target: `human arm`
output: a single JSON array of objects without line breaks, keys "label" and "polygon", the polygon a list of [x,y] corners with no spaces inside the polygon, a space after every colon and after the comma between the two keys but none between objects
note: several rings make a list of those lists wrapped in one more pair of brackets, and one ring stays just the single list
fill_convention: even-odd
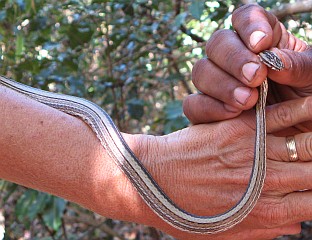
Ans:
[{"label": "human arm", "polygon": [[[232,19],[233,26],[236,32],[228,30],[221,30],[216,32],[207,42],[206,51],[208,59],[203,59],[197,62],[193,70],[193,81],[195,85],[203,94],[195,94],[189,97],[185,100],[184,109],[186,114],[193,123],[208,122],[229,118],[237,116],[244,110],[249,109],[255,105],[258,97],[258,92],[255,87],[259,86],[267,76],[271,79],[270,84],[268,101],[270,104],[311,95],[312,85],[312,50],[306,43],[287,32],[284,26],[271,14],[259,6],[254,4],[250,4],[242,7],[234,11]],[[260,58],[257,56],[259,52],[271,48],[280,56],[285,65],[285,69],[279,72],[270,69],[260,62]],[[311,126],[306,124],[307,129],[312,129]],[[303,125],[299,129],[304,130]]]},{"label": "human arm", "polygon": [[[299,222],[312,216],[309,202],[310,192],[304,192],[294,208],[287,207],[295,201],[297,189],[310,189],[309,181],[299,181],[303,178],[307,179],[311,178],[312,165],[298,165],[296,173],[292,167],[298,163],[287,164],[279,161],[287,160],[287,154],[281,139],[270,136],[268,152],[268,176],[264,193],[254,211],[240,224],[227,232],[215,235],[191,235],[172,228],[156,216],[143,202],[128,180],[106,153],[89,127],[80,120],[27,98],[5,87],[0,87],[0,125],[2,129],[0,139],[1,148],[0,155],[0,177],[7,180],[56,195],[77,203],[100,214],[108,217],[151,225],[182,239],[223,239],[229,236],[233,239],[249,239],[252,235],[254,239],[272,238],[279,235],[297,233],[300,229]],[[175,133],[160,137],[124,134],[127,143],[167,194],[181,207],[193,213],[201,215],[210,215],[226,211],[238,201],[247,186],[253,155],[254,123],[254,113],[250,111],[240,118],[215,124],[194,126]],[[286,109],[296,111],[297,117],[288,122],[282,121],[278,122],[278,106],[273,107],[268,114],[269,132],[291,125],[311,117],[311,99],[299,100],[294,105],[288,104]],[[306,151],[304,141],[299,141],[298,146],[301,157]],[[304,215],[298,215],[304,208]],[[292,218],[285,217],[292,214]]]}]

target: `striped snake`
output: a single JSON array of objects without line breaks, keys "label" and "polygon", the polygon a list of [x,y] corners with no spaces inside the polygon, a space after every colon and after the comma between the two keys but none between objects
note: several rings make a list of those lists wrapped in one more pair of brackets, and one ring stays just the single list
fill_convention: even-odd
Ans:
[{"label": "striped snake", "polygon": [[[232,227],[243,220],[254,207],[260,195],[264,183],[266,168],[266,138],[265,115],[265,107],[267,91],[267,80],[260,87],[260,92],[258,101],[256,105],[256,126],[255,149],[253,166],[248,186],[245,192],[238,203],[230,209],[224,213],[212,216],[198,216],[187,212],[177,206],[161,189],[130,149],[117,128],[107,113],[97,105],[87,100],[67,95],[52,93],[27,86],[4,77],[0,77],[0,84],[39,102],[81,119],[86,122],[96,135],[102,145],[112,158],[127,176],[146,203],[158,216],[168,223],[180,230],[197,233],[215,233],[223,231]],[[281,60],[273,52],[265,51],[259,54],[261,61],[271,68],[280,71],[283,67]]]}]

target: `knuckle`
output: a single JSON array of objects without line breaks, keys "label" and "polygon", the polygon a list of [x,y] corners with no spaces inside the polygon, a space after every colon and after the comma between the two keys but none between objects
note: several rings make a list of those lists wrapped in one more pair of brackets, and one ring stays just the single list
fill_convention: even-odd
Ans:
[{"label": "knuckle", "polygon": [[302,106],[302,108],[306,110],[306,112],[310,113],[311,111],[312,113],[312,96],[307,96],[309,97],[304,98]]},{"label": "knuckle", "polygon": [[264,190],[268,192],[270,192],[276,195],[281,196],[290,191],[288,190],[296,187],[296,183],[294,181],[290,181],[291,178],[292,177],[285,173],[285,169],[277,162],[276,163],[272,168],[272,164],[269,165],[271,166],[267,168],[267,175],[265,181]]},{"label": "knuckle", "polygon": [[265,187],[264,185],[265,190],[272,191],[279,190],[277,191],[282,191],[284,188],[284,186],[282,178],[280,172],[280,170],[274,167],[275,168],[271,167],[267,169],[267,176],[265,182]]},{"label": "knuckle", "polygon": [[206,53],[208,57],[211,57],[215,51],[217,45],[218,47],[222,41],[223,42],[224,39],[226,39],[226,35],[231,34],[232,32],[232,31],[225,29],[220,29],[213,33],[209,40],[207,41],[206,46]]},{"label": "knuckle", "polygon": [[183,111],[185,115],[189,120],[191,123],[195,124],[201,121],[198,115],[199,111],[196,110],[201,107],[199,107],[196,100],[197,100],[198,95],[196,94],[191,94],[183,100]]},{"label": "knuckle", "polygon": [[275,112],[275,114],[273,114],[273,119],[275,122],[283,127],[286,127],[292,125],[293,121],[293,116],[292,112],[293,112],[290,106],[288,105],[283,104],[278,106]]},{"label": "knuckle", "polygon": [[302,160],[303,159],[311,160],[312,158],[312,136],[309,134],[304,136],[302,146],[304,148],[300,148],[300,144],[296,144],[299,149],[298,149],[301,156],[302,156]]},{"label": "knuckle", "polygon": [[[305,54],[298,52],[293,52],[289,50],[284,50],[283,53],[290,61],[291,70],[290,73],[290,79],[293,79],[293,81],[296,85],[300,86],[304,89],[307,88],[305,89],[309,92],[310,88],[305,83],[312,79],[311,74],[307,74],[307,73],[306,69],[310,68],[311,64],[311,58],[309,54]],[[302,79],[306,79],[306,80],[302,82]],[[306,85],[304,87],[303,83],[304,84]],[[294,39],[292,42],[295,41]]]},{"label": "knuckle", "polygon": [[275,200],[275,201],[271,200],[261,204],[262,205],[258,208],[259,214],[259,218],[260,224],[264,226],[266,228],[276,228],[284,225],[288,219],[287,217],[289,217],[287,213],[288,213],[286,206],[282,202],[282,201]]},{"label": "knuckle", "polygon": [[191,100],[189,95],[188,97],[186,97],[183,101],[183,111],[186,117],[189,118],[191,114],[190,110],[192,109],[191,106]]},{"label": "knuckle", "polygon": [[246,4],[237,9],[233,12],[233,16],[237,17],[236,16],[238,15],[239,17],[240,13],[246,12],[247,8],[249,13],[250,12],[255,9],[259,8],[261,11],[261,9],[258,5],[253,3],[248,3],[250,4]]},{"label": "knuckle", "polygon": [[250,19],[250,15],[254,15],[256,11],[257,12],[262,12],[265,10],[258,5],[254,3],[248,3],[250,4],[246,4],[237,9],[233,12],[232,20],[235,30],[237,25],[241,26],[248,20],[246,19]]},{"label": "knuckle", "polygon": [[283,197],[282,202],[282,206],[284,221],[284,225],[289,224],[289,222],[292,222],[297,216],[298,218],[298,202],[291,201],[291,200],[287,195]]},{"label": "knuckle", "polygon": [[299,81],[306,78],[306,67],[309,67],[309,62],[306,62],[304,58],[304,57],[301,56],[303,55],[295,54],[295,56],[292,55],[290,56],[292,64],[292,67],[294,67],[293,72],[292,70],[294,80],[295,79],[297,79],[297,81]]},{"label": "knuckle", "polygon": [[192,70],[192,81],[195,86],[198,86],[200,83],[199,82],[201,78],[200,77],[200,76],[202,73],[206,63],[207,63],[207,60],[206,59],[202,59],[198,61],[197,61],[194,66]]},{"label": "knuckle", "polygon": [[[254,150],[253,146],[249,145],[247,146],[246,147],[246,148],[242,150],[244,154],[244,156],[248,156],[247,157],[252,159],[255,153],[254,154]],[[237,133],[237,126],[233,126],[236,128],[235,130]],[[242,138],[240,137],[238,136],[238,138]]]}]

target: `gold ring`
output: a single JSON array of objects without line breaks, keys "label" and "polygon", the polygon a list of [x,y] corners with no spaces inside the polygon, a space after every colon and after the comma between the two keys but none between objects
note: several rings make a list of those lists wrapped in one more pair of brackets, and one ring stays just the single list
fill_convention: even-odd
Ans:
[{"label": "gold ring", "polygon": [[289,161],[291,162],[295,162],[295,161],[299,160],[298,154],[297,152],[295,140],[294,136],[287,136],[286,139],[286,146],[288,153],[289,157]]}]

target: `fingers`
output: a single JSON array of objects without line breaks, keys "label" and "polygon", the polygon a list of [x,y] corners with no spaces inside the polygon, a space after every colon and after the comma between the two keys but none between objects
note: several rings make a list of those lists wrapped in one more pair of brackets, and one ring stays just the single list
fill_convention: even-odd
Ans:
[{"label": "fingers", "polygon": [[280,26],[279,22],[276,17],[272,14],[267,12],[261,7],[255,4],[247,4],[236,10],[233,14],[232,19],[232,23],[234,28],[250,51],[257,53],[263,50],[268,49],[278,44],[282,35],[282,30]]},{"label": "fingers", "polygon": [[312,200],[311,202],[312,196],[312,191],[297,191],[299,192],[294,192],[287,195],[284,199],[285,207],[287,210],[287,216],[288,222],[300,222],[304,221],[311,220],[312,214]]},{"label": "fingers", "polygon": [[[294,136],[296,150],[298,157],[299,161],[312,161],[312,134],[310,133],[301,133],[303,134],[298,134]],[[292,161],[286,147],[286,137],[267,137],[270,138],[274,138],[271,140],[272,144],[268,146],[268,151],[272,153],[267,155],[270,156],[270,159],[275,160],[287,162],[291,162]],[[269,138],[268,141],[269,143]]]},{"label": "fingers", "polygon": [[294,162],[282,163],[275,161],[268,160],[268,162],[266,182],[264,187],[266,191],[274,192],[273,196],[274,195],[279,196],[275,193],[283,194],[281,195],[287,194],[291,192],[298,191],[306,189],[312,189],[312,178],[311,174],[312,170],[312,162]]},{"label": "fingers", "polygon": [[311,219],[312,215],[312,191],[306,190],[312,188],[311,180],[312,163],[299,163],[301,162],[286,164],[282,164],[272,161],[268,161],[267,177],[265,181],[265,187],[262,195],[254,211],[254,215],[258,217],[264,226],[272,226],[270,227],[287,225],[296,223]]},{"label": "fingers", "polygon": [[193,234],[189,234],[181,231],[177,232],[174,228],[173,230],[162,229],[163,231],[168,233],[179,239],[184,240],[194,239],[199,240],[207,240],[211,239],[216,240],[222,240],[226,239],[237,240],[251,240],[249,239],[258,240],[266,240],[274,239],[280,236],[287,235],[299,234],[301,230],[301,224],[299,223],[294,224],[273,228],[258,229],[253,226],[243,227],[236,229],[234,228],[224,232],[212,235],[202,234],[203,235]]},{"label": "fingers", "polygon": [[[277,132],[298,124],[311,120],[312,116],[312,96],[293,100],[272,105],[266,107],[266,112],[267,132],[272,133]],[[184,100],[183,107],[185,115],[189,118],[191,122],[195,124],[211,122],[220,120],[229,119],[239,115],[241,112],[241,110],[232,107],[218,100],[203,94],[194,94],[189,96]],[[250,115],[255,113],[253,111],[246,114]]]},{"label": "fingers", "polygon": [[258,98],[258,91],[254,88],[249,88],[220,68],[211,61],[206,58],[197,62],[194,67],[192,73],[192,80],[196,88],[200,91],[205,94],[221,101],[231,106],[239,109],[244,110],[251,108],[256,102]]},{"label": "fingers", "polygon": [[192,79],[196,88],[206,95],[206,98],[202,95],[193,95],[187,98],[184,102],[184,111],[186,115],[190,120],[194,124],[228,119],[239,115],[240,111],[249,109],[255,105],[258,97],[258,91],[254,87],[260,85],[267,75],[267,68],[260,61],[259,57],[255,54],[248,50],[236,34],[232,31],[224,30],[215,33],[207,43],[206,48],[208,59],[202,59],[194,66]]},{"label": "fingers", "polygon": [[273,51],[281,58],[283,62],[285,67],[282,71],[278,72],[270,69],[268,70],[268,74],[269,78],[280,84],[286,85],[298,88],[305,89],[307,92],[312,91],[311,81],[312,83],[312,72],[307,69],[312,69],[312,49],[307,49],[307,44],[300,45],[299,43],[301,51],[303,49],[305,51],[299,52],[293,50],[281,49],[274,48]]},{"label": "fingers", "polygon": [[228,30],[219,30],[213,34],[207,43],[206,48],[206,53],[209,59],[219,67],[237,79],[237,80],[250,87],[254,87],[258,86],[263,82],[267,75],[267,67],[263,64],[261,64],[259,57],[254,53],[249,50],[244,44],[236,33],[232,31]]},{"label": "fingers", "polygon": [[[240,8],[233,13],[233,25],[237,33],[229,30],[220,30],[214,33],[207,43],[206,48],[207,59],[199,61],[195,66],[193,72],[193,81],[196,87],[203,93],[211,98],[204,100],[213,104],[213,107],[203,106],[200,103],[204,96],[193,96],[186,101],[189,109],[185,109],[186,114],[193,123],[201,123],[227,119],[231,116],[236,116],[239,114],[233,114],[250,108],[255,105],[257,99],[258,93],[255,87],[260,85],[267,76],[276,82],[281,84],[278,90],[284,93],[280,98],[298,97],[302,92],[307,93],[312,93],[312,76],[311,71],[306,70],[312,68],[312,50],[302,41],[287,32],[286,28],[280,23],[274,15],[266,11],[260,6],[253,4],[249,4]],[[260,60],[257,54],[265,49],[270,49],[275,46],[280,49],[273,49],[281,58],[286,68],[279,72],[267,68]],[[196,113],[195,117],[190,115],[191,112]],[[286,84],[287,85],[295,88],[285,88]],[[299,91],[296,96],[296,89]],[[218,110],[217,106],[222,106]],[[192,108],[198,108],[194,111]],[[191,105],[195,103],[199,105]]]},{"label": "fingers", "polygon": [[213,122],[217,121],[222,120],[233,118],[237,116],[241,113],[241,110],[232,107],[218,100],[206,95],[202,94],[192,94],[187,97],[183,102],[183,107],[184,113],[189,120],[194,124]]},{"label": "fingers", "polygon": [[[272,133],[288,128],[297,124],[311,120],[312,116],[312,96],[304,98],[293,100],[269,106],[266,108],[267,132]],[[286,137],[276,137],[272,136],[268,136],[268,155],[272,160],[283,161],[287,162],[291,161],[289,154],[286,147]],[[295,138],[297,153],[300,161],[312,161],[312,133],[301,133],[294,136]],[[295,134],[289,131],[290,133],[284,132],[284,134],[293,135]]]},{"label": "fingers", "polygon": [[[305,133],[303,134],[295,135],[295,143],[298,155],[299,160],[292,162],[291,157],[288,152],[286,145],[286,137],[275,137],[270,134],[267,138],[267,153],[268,163],[266,184],[270,191],[275,191],[283,194],[304,189],[312,189],[312,133]],[[279,163],[281,162],[286,162],[283,164]]]},{"label": "fingers", "polygon": [[240,38],[251,52],[258,53],[266,49],[270,49],[273,47],[278,47],[273,50],[281,57],[286,69],[280,72],[269,69],[268,74],[269,78],[270,78],[278,83],[299,88],[304,88],[308,86],[312,89],[311,85],[312,77],[312,73],[306,69],[312,69],[312,51],[305,42],[297,38],[288,32],[284,26],[280,23],[274,15],[266,11],[260,6],[253,4],[248,4],[234,11],[232,19],[233,26],[237,32]]},{"label": "fingers", "polygon": [[237,239],[242,240],[259,239],[263,240],[268,239],[266,240],[273,239],[285,235],[290,235],[297,234],[301,232],[301,227],[300,223],[296,223],[298,224],[292,224],[290,225],[273,228],[265,229],[252,229],[242,230],[236,234],[232,234],[231,236],[220,238],[221,239]]},{"label": "fingers", "polygon": [[271,196],[263,194],[255,208],[252,214],[260,220],[260,224],[268,227],[281,226],[293,226],[294,234],[299,232],[300,230],[298,223],[304,221],[311,220],[312,214],[312,191],[296,191],[280,197],[276,194],[272,194]]},{"label": "fingers", "polygon": [[232,19],[232,23],[234,28],[238,34],[249,50],[255,53],[258,53],[266,49],[269,49],[273,47],[277,47],[281,49],[287,49],[297,51],[302,51],[306,49],[306,45],[303,41],[298,39],[288,32],[285,28],[272,13],[266,11],[258,5],[254,4],[247,4],[236,10],[233,14]]},{"label": "fingers", "polygon": [[300,161],[311,161],[312,159],[312,137],[311,133],[303,133],[295,136],[294,136],[296,144],[297,154],[298,152],[298,157]]},{"label": "fingers", "polygon": [[[297,38],[289,32],[287,30],[284,25],[280,23],[280,27],[282,32],[281,37],[277,46],[280,49],[285,49],[292,50],[298,52],[302,52],[308,49],[308,45],[303,41]],[[273,46],[275,46],[274,44]]]},{"label": "fingers", "polygon": [[272,133],[276,132],[303,122],[311,120],[312,116],[312,96],[309,97],[302,98],[268,106],[267,105],[266,110],[267,132]]}]

